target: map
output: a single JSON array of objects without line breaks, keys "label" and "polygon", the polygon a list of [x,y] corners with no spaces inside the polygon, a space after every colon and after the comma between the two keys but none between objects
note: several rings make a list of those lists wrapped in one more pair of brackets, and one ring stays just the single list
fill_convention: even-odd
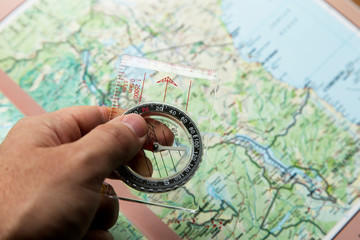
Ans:
[{"label": "map", "polygon": [[11,102],[0,93],[0,116],[1,114],[0,123],[0,142],[2,142],[10,129],[19,119],[23,117],[23,115],[17,110],[15,106],[11,104]]},{"label": "map", "polygon": [[[211,136],[201,176],[191,181],[194,185],[202,184],[200,210],[194,214],[171,209],[151,207],[152,211],[183,239],[322,239],[358,203],[360,195],[360,92],[360,33],[319,1],[314,0],[198,1],[128,1],[124,0],[70,1],[39,0],[29,3],[10,20],[0,23],[0,67],[39,104],[47,111],[75,105],[111,105],[112,84],[116,76],[116,68],[121,54],[128,54],[217,70],[219,83],[211,132],[205,133]],[[0,94],[0,142],[22,114],[4,96]],[[121,214],[117,223],[111,231],[116,239],[138,239],[147,238]],[[185,185],[186,191],[192,192],[192,185]]]}]

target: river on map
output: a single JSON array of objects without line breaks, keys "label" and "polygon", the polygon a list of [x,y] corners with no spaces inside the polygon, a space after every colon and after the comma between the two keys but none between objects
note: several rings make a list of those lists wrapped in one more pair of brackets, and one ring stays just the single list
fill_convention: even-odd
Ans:
[{"label": "river on map", "polygon": [[307,174],[301,169],[289,166],[285,164],[274,155],[270,148],[261,145],[254,140],[247,136],[238,134],[235,137],[225,142],[227,142],[245,148],[249,151],[253,151],[261,155],[261,161],[264,161],[265,164],[258,164],[260,165],[264,165],[266,169],[267,164],[272,166],[279,171],[279,175],[288,175],[286,182],[294,181],[301,182],[307,186],[309,193],[319,199],[333,201],[334,199],[326,194],[326,189],[324,189],[324,179],[317,175],[315,177],[311,177]]}]

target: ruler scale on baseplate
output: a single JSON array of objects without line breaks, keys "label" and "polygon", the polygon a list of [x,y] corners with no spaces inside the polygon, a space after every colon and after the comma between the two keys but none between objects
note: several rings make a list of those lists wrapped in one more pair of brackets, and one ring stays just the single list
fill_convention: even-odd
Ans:
[{"label": "ruler scale on baseplate", "polygon": [[[210,126],[213,103],[217,84],[215,71],[186,65],[171,63],[128,55],[123,55],[119,64],[112,102],[112,107],[110,116],[111,120],[119,114],[119,108],[127,109],[124,114],[139,114],[144,117],[149,127],[147,141],[141,153],[137,155],[134,161],[146,163],[146,168],[140,171],[130,164],[124,165],[115,170],[116,174],[130,187],[142,193],[152,194],[170,192],[182,187],[190,181],[198,169],[202,161],[204,150],[203,132]],[[134,201],[148,203],[152,205],[165,206],[177,209],[177,206],[134,199]]]}]

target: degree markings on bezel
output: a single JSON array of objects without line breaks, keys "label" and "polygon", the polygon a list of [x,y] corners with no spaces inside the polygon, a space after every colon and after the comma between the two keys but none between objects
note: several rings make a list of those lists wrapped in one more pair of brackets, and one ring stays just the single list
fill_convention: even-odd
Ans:
[{"label": "degree markings on bezel", "polygon": [[[165,178],[159,179],[144,177],[135,173],[127,166],[123,165],[116,170],[115,171],[124,181],[129,186],[140,191],[147,192],[165,192],[173,190],[183,185],[194,175],[200,164],[202,156],[202,141],[200,132],[191,118],[184,112],[176,107],[163,103],[145,103],[127,110],[124,114],[136,113],[139,114],[145,114],[152,117],[152,114],[164,117],[169,119],[175,122],[189,134],[189,141],[191,144],[191,154],[187,160],[186,166],[184,167],[178,172],[172,176]],[[196,139],[196,147],[194,142]]]}]

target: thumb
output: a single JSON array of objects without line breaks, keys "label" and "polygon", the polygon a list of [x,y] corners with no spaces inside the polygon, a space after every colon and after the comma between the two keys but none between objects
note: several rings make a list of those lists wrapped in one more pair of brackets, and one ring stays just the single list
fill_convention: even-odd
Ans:
[{"label": "thumb", "polygon": [[146,122],[140,115],[134,114],[130,114],[128,115],[120,116],[104,124],[99,125],[79,140],[73,143],[74,150],[80,153],[79,165],[80,169],[87,171],[87,175],[100,176],[104,178],[110,174],[114,169],[130,160],[140,151],[146,140],[146,136],[148,128]]}]

